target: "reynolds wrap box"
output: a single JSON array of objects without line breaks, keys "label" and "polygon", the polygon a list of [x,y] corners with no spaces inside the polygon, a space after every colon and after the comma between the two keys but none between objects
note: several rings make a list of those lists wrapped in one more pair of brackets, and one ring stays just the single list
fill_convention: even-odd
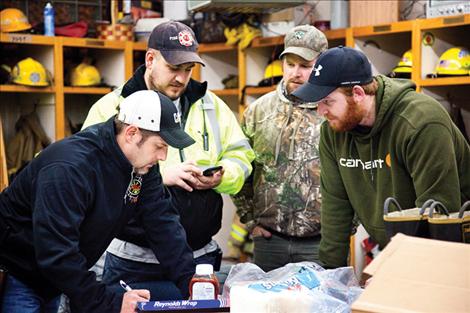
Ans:
[{"label": "reynolds wrap box", "polygon": [[142,302],[138,303],[138,312],[169,312],[173,313],[182,312],[229,312],[230,310],[228,301],[224,299],[220,299],[216,300],[178,300],[160,301],[156,301]]}]

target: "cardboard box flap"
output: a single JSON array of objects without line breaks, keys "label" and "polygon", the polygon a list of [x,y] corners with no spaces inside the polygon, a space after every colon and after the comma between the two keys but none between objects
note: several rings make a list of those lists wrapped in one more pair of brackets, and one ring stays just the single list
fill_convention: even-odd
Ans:
[{"label": "cardboard box flap", "polygon": [[385,313],[436,312],[470,312],[470,308],[469,289],[436,286],[425,282],[407,281],[393,278],[387,281],[383,280],[372,281],[359,298],[352,306],[352,312],[378,312]]},{"label": "cardboard box flap", "polygon": [[373,276],[372,281],[352,307],[354,312],[470,312],[470,244],[448,242],[407,236],[398,233],[376,259],[363,272]]},{"label": "cardboard box flap", "polygon": [[381,266],[396,250],[406,238],[407,236],[404,235],[400,233],[398,233],[398,234],[394,236],[383,251],[363,270],[363,272],[372,276],[374,275]]}]

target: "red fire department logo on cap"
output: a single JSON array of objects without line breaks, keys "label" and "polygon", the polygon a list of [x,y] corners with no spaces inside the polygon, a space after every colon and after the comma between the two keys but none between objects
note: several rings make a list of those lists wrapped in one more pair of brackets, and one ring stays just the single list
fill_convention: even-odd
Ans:
[{"label": "red fire department logo on cap", "polygon": [[192,34],[189,31],[185,30],[180,32],[179,32],[178,36],[180,44],[184,46],[189,46],[193,45],[193,41],[194,41]]}]

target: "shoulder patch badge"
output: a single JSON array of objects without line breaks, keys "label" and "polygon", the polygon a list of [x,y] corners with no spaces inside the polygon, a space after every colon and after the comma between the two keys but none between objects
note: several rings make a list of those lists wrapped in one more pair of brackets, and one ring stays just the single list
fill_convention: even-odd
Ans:
[{"label": "shoulder patch badge", "polygon": [[124,199],[125,203],[128,199],[131,203],[136,203],[142,187],[142,176],[137,174],[133,175],[125,194]]}]

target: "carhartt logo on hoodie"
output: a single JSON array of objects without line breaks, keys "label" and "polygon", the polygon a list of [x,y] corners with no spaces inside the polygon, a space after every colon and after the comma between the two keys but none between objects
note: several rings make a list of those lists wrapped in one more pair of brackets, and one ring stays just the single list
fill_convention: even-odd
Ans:
[{"label": "carhartt logo on hoodie", "polygon": [[385,161],[383,159],[379,159],[368,161],[363,161],[360,159],[352,159],[340,158],[339,163],[341,166],[351,168],[361,168],[365,170],[376,168],[383,168],[384,164]]},{"label": "carhartt logo on hoodie", "polygon": [[391,168],[391,158],[390,153],[388,153],[385,158],[385,162],[387,166]]}]

